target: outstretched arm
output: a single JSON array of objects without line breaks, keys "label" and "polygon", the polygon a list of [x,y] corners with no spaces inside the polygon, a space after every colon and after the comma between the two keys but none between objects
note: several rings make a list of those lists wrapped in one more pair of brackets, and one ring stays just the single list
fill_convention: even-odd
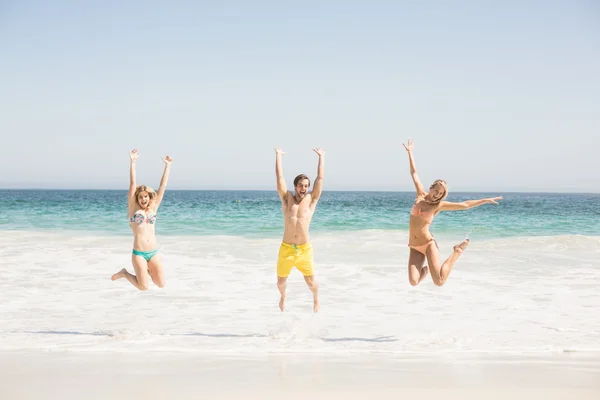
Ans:
[{"label": "outstretched arm", "polygon": [[135,195],[136,187],[136,161],[139,156],[139,153],[137,149],[133,149],[129,154],[130,158],[130,182],[128,196],[128,205],[131,213],[131,206],[135,206],[136,202]]},{"label": "outstretched arm", "polygon": [[453,202],[441,201],[439,209],[441,211],[445,211],[464,210],[480,206],[489,203],[498,204],[497,200],[501,200],[502,196],[497,197],[481,199],[477,200],[469,200],[461,202]]},{"label": "outstretched arm", "polygon": [[155,209],[158,209],[163,199],[166,189],[168,181],[171,165],[172,159],[170,156],[166,156],[166,157],[162,159],[165,164],[165,168],[160,183],[158,190],[156,199],[154,201]]},{"label": "outstretched arm", "polygon": [[414,143],[412,140],[408,140],[408,145],[403,145],[406,150],[407,150],[409,158],[411,176],[413,180],[417,194],[417,196],[423,195],[426,193],[424,189],[417,173],[416,167],[412,150]]},{"label": "outstretched arm", "polygon": [[276,170],[277,188],[278,194],[282,202],[286,203],[287,199],[287,188],[283,174],[282,165],[282,157],[285,153],[279,148],[275,148],[276,156]]},{"label": "outstretched arm", "polygon": [[321,196],[323,184],[324,172],[324,157],[325,153],[324,149],[320,148],[315,148],[317,149],[312,149],[319,155],[317,176],[314,182],[313,189],[311,193],[312,201],[314,202],[318,201],[319,197]]}]

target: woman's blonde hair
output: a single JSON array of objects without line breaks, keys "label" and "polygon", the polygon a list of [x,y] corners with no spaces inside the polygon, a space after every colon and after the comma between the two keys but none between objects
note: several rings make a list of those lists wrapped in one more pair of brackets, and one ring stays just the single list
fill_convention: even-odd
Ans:
[{"label": "woman's blonde hair", "polygon": [[140,193],[144,192],[148,193],[151,202],[157,195],[153,188],[150,187],[145,185],[141,185],[136,188],[135,195],[136,202],[138,202],[138,197]]},{"label": "woman's blonde hair", "polygon": [[438,179],[431,184],[430,188],[431,188],[437,184],[441,184],[444,189],[444,192],[442,196],[438,199],[437,200],[428,202],[430,204],[438,204],[447,197],[448,193],[447,183],[444,180]]}]

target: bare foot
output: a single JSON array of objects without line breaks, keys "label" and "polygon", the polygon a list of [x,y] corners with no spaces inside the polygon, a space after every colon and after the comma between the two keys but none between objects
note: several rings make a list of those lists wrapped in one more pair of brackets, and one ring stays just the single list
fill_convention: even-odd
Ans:
[{"label": "bare foot", "polygon": [[111,280],[114,281],[122,278],[125,276],[126,270],[124,267],[123,269],[116,273],[112,275]]},{"label": "bare foot", "polygon": [[470,241],[469,239],[465,239],[465,241],[464,241],[458,245],[454,246],[454,251],[458,253],[462,253],[466,248],[468,245]]},{"label": "bare foot", "polygon": [[314,304],[313,308],[315,314],[316,313],[319,311],[320,306],[318,298],[314,298]]},{"label": "bare foot", "polygon": [[286,296],[284,295],[282,295],[279,303],[279,307],[281,311],[284,311],[285,303]]}]

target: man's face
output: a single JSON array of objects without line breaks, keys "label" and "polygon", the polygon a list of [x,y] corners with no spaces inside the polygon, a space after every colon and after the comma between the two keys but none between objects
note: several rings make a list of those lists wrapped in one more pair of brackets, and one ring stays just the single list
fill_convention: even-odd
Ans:
[{"label": "man's face", "polygon": [[295,187],[296,196],[299,200],[305,197],[307,193],[309,186],[309,180],[307,179],[303,179],[299,181]]}]

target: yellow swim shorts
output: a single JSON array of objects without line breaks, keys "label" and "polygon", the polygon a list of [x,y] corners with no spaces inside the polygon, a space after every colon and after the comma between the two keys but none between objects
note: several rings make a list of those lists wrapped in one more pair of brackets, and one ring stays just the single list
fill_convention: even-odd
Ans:
[{"label": "yellow swim shorts", "polygon": [[277,277],[288,277],[294,265],[304,276],[310,276],[314,275],[313,266],[313,250],[311,244],[307,243],[299,245],[294,245],[283,242],[282,243],[279,250],[277,268]]}]

